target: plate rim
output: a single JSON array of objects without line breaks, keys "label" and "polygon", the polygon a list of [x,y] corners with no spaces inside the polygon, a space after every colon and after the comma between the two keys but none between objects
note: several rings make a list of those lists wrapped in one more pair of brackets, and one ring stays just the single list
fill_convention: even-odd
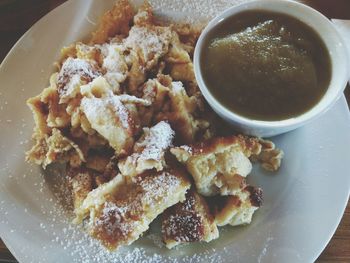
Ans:
[{"label": "plate rim", "polygon": [[[9,52],[8,52],[3,60],[0,65],[0,73],[6,66],[7,62],[15,50],[25,37],[30,34],[34,27],[36,27],[39,23],[43,23],[43,21],[56,12],[60,12],[61,9],[66,8],[66,6],[71,5],[76,0],[69,0],[59,5],[46,14],[33,24],[16,42],[11,48]],[[336,223],[331,231],[329,231],[330,234],[326,241],[324,239],[324,245],[319,247],[319,249],[316,253],[316,250],[314,254],[313,263],[317,259],[327,246],[334,235],[344,215],[350,196],[350,185],[347,186],[348,190],[347,197],[342,205],[341,213],[335,221]],[[344,94],[342,94],[335,104],[341,104],[342,107],[342,111],[346,112],[347,118],[350,123],[350,112],[348,104]],[[10,244],[7,239],[8,238],[1,237],[3,241],[6,246],[16,259],[20,262],[18,258],[24,259],[19,255],[21,253],[15,250]],[[333,104],[332,108],[335,106]]]}]

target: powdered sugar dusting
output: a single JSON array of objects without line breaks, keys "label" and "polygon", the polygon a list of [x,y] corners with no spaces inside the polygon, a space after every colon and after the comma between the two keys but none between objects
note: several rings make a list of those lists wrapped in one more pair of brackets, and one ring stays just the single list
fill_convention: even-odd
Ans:
[{"label": "powdered sugar dusting", "polygon": [[129,122],[130,118],[129,113],[126,107],[125,107],[117,96],[113,96],[113,97],[107,99],[108,102],[107,103],[111,105],[113,105],[114,110],[117,112],[117,116],[118,116],[122,124],[122,125],[125,129],[129,129]]},{"label": "powdered sugar dusting", "polygon": [[75,96],[74,91],[75,93],[75,87],[80,84],[80,80],[82,79],[88,82],[95,78],[101,74],[96,70],[95,70],[91,64],[85,60],[82,59],[69,57],[63,64],[58,76],[58,90],[62,101],[63,100],[67,100],[67,98]]},{"label": "powdered sugar dusting", "polygon": [[174,139],[175,133],[170,126],[166,121],[162,121],[150,128],[144,128],[144,134],[133,147],[134,153],[126,158],[119,161],[118,166],[122,174],[126,176],[134,176],[143,172],[154,168],[158,171],[163,170],[166,165],[164,156],[169,147],[171,147],[173,139]]},{"label": "powdered sugar dusting", "polygon": [[171,33],[169,29],[161,27],[162,28],[155,28],[134,26],[130,30],[128,38],[125,39],[125,46],[132,49],[136,51],[141,50],[143,57],[144,61],[151,62],[155,57],[163,55],[167,52],[168,45],[171,39]]},{"label": "powdered sugar dusting", "polygon": [[140,195],[142,202],[151,205],[163,199],[164,202],[163,196],[173,195],[175,190],[180,186],[181,182],[179,178],[172,174],[166,171],[164,171],[159,174],[155,176],[150,176],[145,179],[142,179],[139,184],[143,190],[142,198]]},{"label": "powdered sugar dusting", "polygon": [[167,122],[162,121],[149,129],[147,129],[149,134],[145,138],[141,143],[137,143],[137,147],[144,148],[139,157],[140,160],[148,160],[150,159],[155,160],[159,160],[164,156],[164,151],[170,147],[174,138],[175,133]]},{"label": "powdered sugar dusting", "polygon": [[[88,263],[92,262],[105,263],[116,262],[120,263],[139,262],[159,263],[168,262],[176,263],[185,262],[216,262],[223,262],[222,258],[215,249],[200,250],[203,252],[187,255],[170,255],[164,252],[168,251],[162,244],[159,234],[151,232],[147,237],[139,239],[142,245],[138,244],[120,248],[116,251],[108,251],[99,241],[94,239],[87,234],[82,226],[74,225],[70,223],[72,216],[72,207],[67,208],[64,204],[71,202],[70,195],[64,182],[70,178],[62,176],[63,170],[59,167],[50,167],[46,178],[51,181],[46,181],[42,177],[42,182],[50,185],[54,191],[56,198],[50,199],[51,204],[49,210],[43,207],[43,213],[49,215],[46,222],[41,222],[40,227],[41,231],[51,234],[52,238],[43,249],[45,253],[59,248],[72,258],[72,262],[79,262]],[[164,188],[159,186],[172,176],[167,173],[163,173],[156,181],[153,187],[151,186],[151,182],[146,182],[142,185],[149,191],[149,188]],[[114,205],[106,207],[106,211],[116,211]],[[124,214],[125,210],[118,208],[117,210],[119,214]],[[177,186],[172,177],[170,185]],[[162,193],[166,193],[169,189],[160,190]],[[46,257],[42,256],[42,262],[46,262]],[[38,191],[44,185],[37,185]],[[157,248],[152,247],[154,243],[157,244]],[[57,224],[65,226],[57,228]],[[167,186],[170,183],[166,182]]]},{"label": "powdered sugar dusting", "polygon": [[[73,218],[72,207],[68,208],[63,204],[70,202],[69,193],[66,186],[62,180],[66,178],[61,175],[65,172],[50,166],[44,177],[30,169],[29,176],[39,176],[41,183],[36,183],[32,186],[27,184],[34,192],[41,192],[48,184],[57,198],[49,198],[49,206],[40,205],[42,216],[38,222],[38,229],[46,236],[50,238],[41,251],[40,260],[34,262],[47,262],[54,257],[49,254],[60,255],[59,259],[63,262],[92,263],[109,263],[113,262],[124,263],[128,263],[132,262],[139,263],[143,262],[154,263],[178,263],[182,262],[191,263],[208,262],[216,263],[223,262],[222,256],[214,249],[200,249],[202,252],[188,252],[184,254],[169,255],[167,249],[161,246],[160,239],[158,233],[151,232],[149,237],[141,238],[137,244],[121,248],[116,251],[108,251],[99,241],[94,239],[87,234],[82,226],[74,225],[69,221]],[[30,235],[35,235],[39,234],[31,230],[22,230],[23,236],[30,238]],[[27,262],[32,262],[31,252],[24,246],[23,251],[28,254]],[[0,212],[7,213],[7,211],[2,209],[3,201],[0,201]],[[13,229],[13,231],[21,231],[20,225],[17,229]],[[157,242],[159,246],[155,248],[153,242]],[[17,176],[18,180],[23,180],[22,176]],[[7,221],[0,221],[4,225],[8,223]],[[32,211],[28,210],[29,214]]]},{"label": "powdered sugar dusting", "polygon": [[90,225],[89,229],[93,235],[108,247],[112,248],[116,248],[121,246],[130,244],[140,236],[144,231],[148,229],[150,223],[161,213],[168,207],[178,202],[185,194],[187,188],[182,186],[184,179],[169,172],[161,172],[163,173],[154,174],[144,177],[135,179],[135,182],[130,183],[126,183],[115,193],[110,193],[106,194],[106,201],[102,207],[92,208],[93,213],[90,213],[90,219],[94,223]]},{"label": "powdered sugar dusting", "polygon": [[103,228],[103,231],[105,231],[105,235],[109,237],[116,236],[116,233],[118,233],[118,238],[121,239],[121,238],[126,239],[128,234],[131,232],[134,227],[134,221],[129,221],[125,220],[126,214],[128,211],[128,206],[118,206],[111,202],[105,202],[101,215],[94,223],[94,228]]},{"label": "powdered sugar dusting", "polygon": [[59,83],[63,82],[63,78],[69,76],[69,77],[76,74],[80,74],[81,76],[86,75],[92,77],[97,77],[98,74],[93,69],[92,65],[87,62],[87,61],[83,59],[68,57],[63,64],[59,74]]},{"label": "powdered sugar dusting", "polygon": [[179,203],[166,211],[165,219],[162,224],[162,233],[166,241],[167,240],[173,240],[179,243],[193,242],[202,240],[204,236],[204,230],[203,219],[201,215],[196,211],[196,200],[192,192],[190,192],[186,195],[186,199],[183,203]]},{"label": "powdered sugar dusting", "polygon": [[183,86],[182,82],[178,81],[173,81],[171,87],[173,92],[176,93],[181,93],[185,91],[184,87]]},{"label": "powdered sugar dusting", "polygon": [[83,98],[81,104],[83,110],[90,122],[95,119],[98,123],[98,120],[104,118],[109,110],[115,119],[117,117],[122,125],[125,129],[129,129],[129,121],[130,117],[127,109],[120,100],[118,96],[109,96],[111,97],[99,98]]},{"label": "powdered sugar dusting", "polygon": [[116,44],[110,43],[112,44],[105,44],[101,46],[101,50],[104,57],[102,66],[106,69],[107,72],[104,76],[109,83],[112,87],[114,92],[118,92],[120,87],[120,83],[121,83],[125,80],[127,75],[128,67],[121,53],[124,49],[123,45]]}]

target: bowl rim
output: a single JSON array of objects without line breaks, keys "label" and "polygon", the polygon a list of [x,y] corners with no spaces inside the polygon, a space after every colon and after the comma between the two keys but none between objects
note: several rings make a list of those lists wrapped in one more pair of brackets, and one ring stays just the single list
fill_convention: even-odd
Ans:
[{"label": "bowl rim", "polygon": [[[308,122],[321,115],[330,109],[341,96],[349,79],[349,74],[346,68],[349,68],[349,55],[344,41],[330,20],[316,10],[304,4],[290,0],[254,0],[242,3],[231,7],[223,11],[210,21],[203,30],[196,44],[193,59],[195,76],[199,87],[203,95],[213,109],[221,113],[224,117],[237,123],[245,125],[254,128],[284,128],[293,126],[297,127]],[[254,9],[260,9],[275,12],[279,12],[271,9],[271,5],[279,5],[287,8],[280,13],[286,14],[300,20],[304,23],[308,24],[299,17],[297,17],[289,12],[289,8],[294,8],[298,9],[303,8],[307,13],[317,17],[318,21],[333,31],[339,43],[344,54],[343,62],[346,64],[342,74],[337,74],[342,84],[338,86],[334,96],[325,101],[322,100],[325,97],[334,78],[334,59],[330,53],[332,74],[330,84],[326,92],[320,100],[315,105],[305,112],[295,117],[281,120],[261,120],[251,119],[238,114],[230,110],[221,104],[211,93],[208,89],[202,77],[200,66],[200,57],[205,37],[215,26],[224,20],[241,12]],[[318,29],[311,25],[308,25],[319,34],[320,38],[326,43],[325,39]],[[322,102],[323,106],[316,111],[315,108]]]}]

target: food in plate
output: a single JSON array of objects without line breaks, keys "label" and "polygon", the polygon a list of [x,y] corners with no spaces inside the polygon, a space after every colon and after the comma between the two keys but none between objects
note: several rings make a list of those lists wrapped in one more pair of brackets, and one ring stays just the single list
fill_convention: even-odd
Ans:
[{"label": "food in plate", "polygon": [[[223,127],[220,120],[207,105],[198,88],[193,72],[192,56],[195,44],[200,31],[188,25],[172,25],[158,20],[153,15],[151,6],[146,3],[135,13],[133,8],[126,0],[120,0],[102,18],[100,24],[87,43],[78,42],[62,49],[62,55],[56,72],[51,75],[49,87],[27,102],[34,115],[35,125],[33,137],[34,145],[27,153],[26,159],[45,168],[50,164],[61,163],[66,164],[66,175],[73,200],[75,218],[74,223],[83,224],[87,232],[111,250],[130,244],[141,236],[156,217],[162,214],[163,241],[170,249],[178,244],[199,241],[209,241],[219,237],[217,226],[227,224],[237,225],[249,223],[254,212],[261,204],[261,189],[247,185],[245,178],[251,171],[251,161],[260,161],[267,170],[275,171],[279,168],[283,153],[272,142],[242,135],[226,135],[232,131]],[[184,233],[187,223],[196,225],[191,233]],[[219,195],[224,196],[216,205]]]},{"label": "food in plate", "polygon": [[[225,195],[233,195],[245,185],[245,177],[251,172],[252,168],[250,157],[261,161],[272,162],[277,161],[278,163],[274,166],[269,167],[273,171],[279,168],[282,156],[280,149],[275,152],[275,145],[271,142],[265,142],[270,147],[263,147],[261,143],[262,139],[239,136],[218,137],[191,145],[186,145],[175,147],[170,150],[172,154],[176,156],[177,160],[185,165],[192,176],[199,193],[205,196],[210,196],[218,194]],[[267,168],[267,164],[264,164],[265,168]]]},{"label": "food in plate", "polygon": [[100,240],[108,248],[113,249],[121,245],[129,245],[148,229],[150,223],[167,208],[177,203],[185,200],[185,194],[191,185],[186,175],[186,171],[178,168],[168,168],[160,172],[148,172],[138,175],[133,182],[128,182],[123,175],[119,174],[110,181],[101,185],[89,193],[81,205],[76,211],[75,223],[82,223],[82,220],[89,217],[87,228],[90,234]]},{"label": "food in plate", "polygon": [[238,192],[234,195],[222,196],[218,195],[212,198],[208,199],[208,203],[212,213],[218,226],[223,226],[228,224],[234,226],[251,223],[252,217],[254,213],[262,204],[262,189],[251,186],[245,186]]},{"label": "food in plate", "polygon": [[163,241],[166,245],[166,247],[171,248],[177,245],[197,241],[204,241],[208,242],[219,237],[218,229],[214,217],[210,211],[205,199],[193,189],[192,189],[187,192],[185,201],[177,203],[177,204],[169,208],[163,213],[162,222],[162,235]]},{"label": "food in plate", "polygon": [[155,169],[159,171],[163,170],[166,165],[165,158],[165,154],[166,152],[172,144],[174,137],[175,133],[167,122],[161,121],[154,126],[150,128],[145,128],[142,136],[134,145],[132,154],[125,158],[120,160],[118,164],[121,173],[126,176],[133,176],[141,173],[146,170]]}]

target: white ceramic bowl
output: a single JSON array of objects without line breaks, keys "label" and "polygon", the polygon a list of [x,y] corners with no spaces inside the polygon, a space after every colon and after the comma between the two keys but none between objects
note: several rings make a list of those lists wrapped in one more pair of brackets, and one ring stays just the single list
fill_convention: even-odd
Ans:
[{"label": "white ceramic bowl", "polygon": [[[345,44],[333,25],[330,20],[315,10],[305,5],[296,2],[284,0],[257,0],[238,5],[228,9],[209,22],[200,36],[195,49],[194,60],[195,75],[199,86],[205,98],[216,113],[220,115],[225,120],[234,126],[237,130],[253,136],[269,137],[283,133],[297,128],[309,122],[327,111],[336,101],[342,93],[349,78],[348,67],[349,69],[349,59]],[[217,101],[207,88],[203,79],[200,67],[200,59],[205,37],[212,29],[224,20],[246,10],[263,10],[287,14],[298,19],[311,27],[320,35],[326,46],[330,54],[332,75],[329,87],[326,93],[320,101],[310,110],[299,116],[279,121],[263,121],[250,119],[237,114],[224,107],[221,103]]]}]

